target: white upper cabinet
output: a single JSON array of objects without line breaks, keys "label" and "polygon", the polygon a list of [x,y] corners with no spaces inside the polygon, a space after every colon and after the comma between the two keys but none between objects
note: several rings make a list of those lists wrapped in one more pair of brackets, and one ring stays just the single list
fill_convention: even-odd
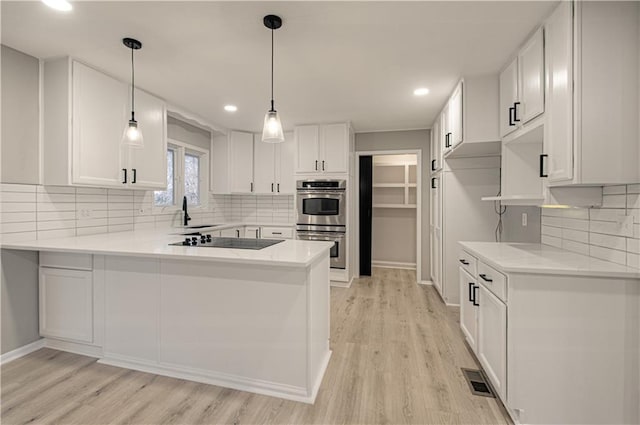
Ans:
[{"label": "white upper cabinet", "polygon": [[544,112],[544,46],[543,29],[539,28],[534,34],[523,46],[512,61],[506,66],[500,75],[500,128],[501,136],[504,137]]},{"label": "white upper cabinet", "polygon": [[639,2],[561,2],[545,25],[546,102],[547,106],[544,139],[543,174],[548,175],[548,186],[625,184],[640,182],[638,128],[638,115],[639,81],[638,74],[639,38],[638,38],[640,6]]},{"label": "white upper cabinet", "polygon": [[572,2],[562,2],[548,20],[545,25],[547,40],[545,48],[547,113],[544,131],[544,149],[546,160],[546,171],[541,170],[541,175],[546,175],[549,182],[562,181],[570,181],[573,177],[573,92],[572,83],[573,79],[572,54]]},{"label": "white upper cabinet", "polygon": [[449,131],[450,136],[449,143],[449,147],[452,149],[463,142],[463,82],[461,81],[454,91],[449,101],[448,109]]},{"label": "white upper cabinet", "polygon": [[544,40],[543,29],[539,28],[536,32],[528,41],[521,50],[518,56],[518,71],[520,86],[519,93],[519,99],[514,111],[515,121],[524,124],[536,117],[544,112]]},{"label": "white upper cabinet", "polygon": [[[72,147],[73,158],[71,166],[72,174],[72,183],[109,187],[123,187],[123,177],[121,152],[121,141],[125,127],[128,121],[127,112],[127,85],[78,62],[73,62],[72,73]],[[44,156],[45,167],[49,166],[50,156]],[[59,71],[66,75],[64,68]],[[48,130],[45,125],[45,138]]]},{"label": "white upper cabinet", "polygon": [[430,145],[431,161],[430,169],[432,173],[439,170],[442,168],[442,147],[440,125],[440,120],[439,118],[434,121],[431,130],[431,147]]},{"label": "white upper cabinet", "polygon": [[143,91],[136,89],[135,95],[136,119],[144,138],[144,146],[140,148],[128,148],[128,167],[130,174],[130,184],[132,188],[148,188],[165,189],[167,184],[166,107],[164,101]]},{"label": "white upper cabinet", "polygon": [[122,146],[121,141],[130,113],[130,99],[128,85],[88,66],[68,58],[45,61],[43,80],[43,132],[44,136],[43,153],[44,185],[71,185],[147,189],[160,189],[166,187],[166,109],[164,101],[137,89],[136,117],[144,137],[145,147],[136,149]]},{"label": "white upper cabinet", "polygon": [[232,131],[229,137],[229,148],[230,154],[229,173],[230,189],[231,193],[250,193],[254,192],[254,137],[253,133]]},{"label": "white upper cabinet", "polygon": [[496,155],[500,153],[499,106],[499,80],[498,75],[480,75],[482,76],[465,77],[457,84],[440,116],[441,122],[440,132],[444,146],[444,158]]},{"label": "white upper cabinet", "polygon": [[501,136],[505,136],[513,131],[517,128],[517,124],[514,120],[514,116],[515,106],[518,101],[518,60],[514,59],[502,72],[500,76],[500,124]]},{"label": "white upper cabinet", "polygon": [[254,192],[258,194],[293,194],[295,189],[294,174],[293,170],[294,154],[295,147],[292,133],[285,133],[285,142],[273,144],[261,142],[261,134],[256,134],[254,141]]},{"label": "white upper cabinet", "polygon": [[296,162],[296,173],[310,173],[314,174],[331,173],[349,173],[349,158],[351,133],[349,125],[345,123],[340,124],[299,126],[295,128]]},{"label": "white upper cabinet", "polygon": [[273,143],[266,143],[261,140],[261,134],[254,134],[254,177],[255,181],[254,188],[255,193],[261,194],[272,193],[275,191],[275,165],[276,155],[275,153],[277,144]]}]

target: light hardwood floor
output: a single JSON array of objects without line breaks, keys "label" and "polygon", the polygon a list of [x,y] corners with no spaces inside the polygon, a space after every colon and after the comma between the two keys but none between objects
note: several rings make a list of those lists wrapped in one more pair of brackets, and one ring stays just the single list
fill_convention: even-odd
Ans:
[{"label": "light hardwood floor", "polygon": [[350,289],[331,288],[331,344],[333,355],[315,404],[310,405],[97,364],[96,359],[49,349],[43,349],[3,366],[1,372],[1,419],[3,424],[35,423],[78,424],[126,423],[131,424],[216,424],[220,423],[247,424],[494,424],[510,423],[502,406],[497,400],[471,395],[459,367],[476,368],[477,364],[463,341],[458,325],[457,309],[445,307],[433,287],[415,285],[415,272],[393,269],[374,269],[373,277],[356,280]]}]

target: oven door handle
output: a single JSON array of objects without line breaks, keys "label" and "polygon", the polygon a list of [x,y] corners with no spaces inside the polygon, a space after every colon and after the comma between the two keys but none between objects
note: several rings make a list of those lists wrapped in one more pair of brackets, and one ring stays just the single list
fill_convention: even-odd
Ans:
[{"label": "oven door handle", "polygon": [[346,236],[344,234],[324,233],[306,233],[302,234],[298,233],[298,236],[304,238],[323,238],[320,240],[337,239],[342,239]]},{"label": "oven door handle", "polygon": [[343,196],[345,195],[345,191],[323,190],[297,190],[298,195],[306,195],[327,196],[332,196],[336,197],[339,196]]}]

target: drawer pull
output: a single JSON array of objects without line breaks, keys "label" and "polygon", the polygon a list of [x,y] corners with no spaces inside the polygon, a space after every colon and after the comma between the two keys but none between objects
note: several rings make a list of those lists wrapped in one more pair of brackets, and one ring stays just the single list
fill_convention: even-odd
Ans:
[{"label": "drawer pull", "polygon": [[493,280],[487,277],[486,274],[479,274],[479,275],[484,281],[489,282],[493,282]]},{"label": "drawer pull", "polygon": [[464,259],[459,259],[460,263],[462,263],[464,265],[469,265],[470,263]]},{"label": "drawer pull", "polygon": [[282,232],[272,232],[273,235],[282,235]]}]

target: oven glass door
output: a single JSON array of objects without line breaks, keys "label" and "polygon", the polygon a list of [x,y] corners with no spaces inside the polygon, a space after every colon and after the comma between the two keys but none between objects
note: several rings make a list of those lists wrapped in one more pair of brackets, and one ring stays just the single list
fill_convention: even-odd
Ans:
[{"label": "oven glass door", "polygon": [[297,199],[297,224],[320,225],[346,225],[346,219],[344,199],[344,193],[318,193],[298,192]]},{"label": "oven glass door", "polygon": [[314,233],[308,233],[298,232],[298,238],[302,240],[325,241],[333,242],[335,244],[330,249],[330,268],[346,269],[346,259],[343,250],[344,235],[337,235],[333,236],[324,234]]}]

